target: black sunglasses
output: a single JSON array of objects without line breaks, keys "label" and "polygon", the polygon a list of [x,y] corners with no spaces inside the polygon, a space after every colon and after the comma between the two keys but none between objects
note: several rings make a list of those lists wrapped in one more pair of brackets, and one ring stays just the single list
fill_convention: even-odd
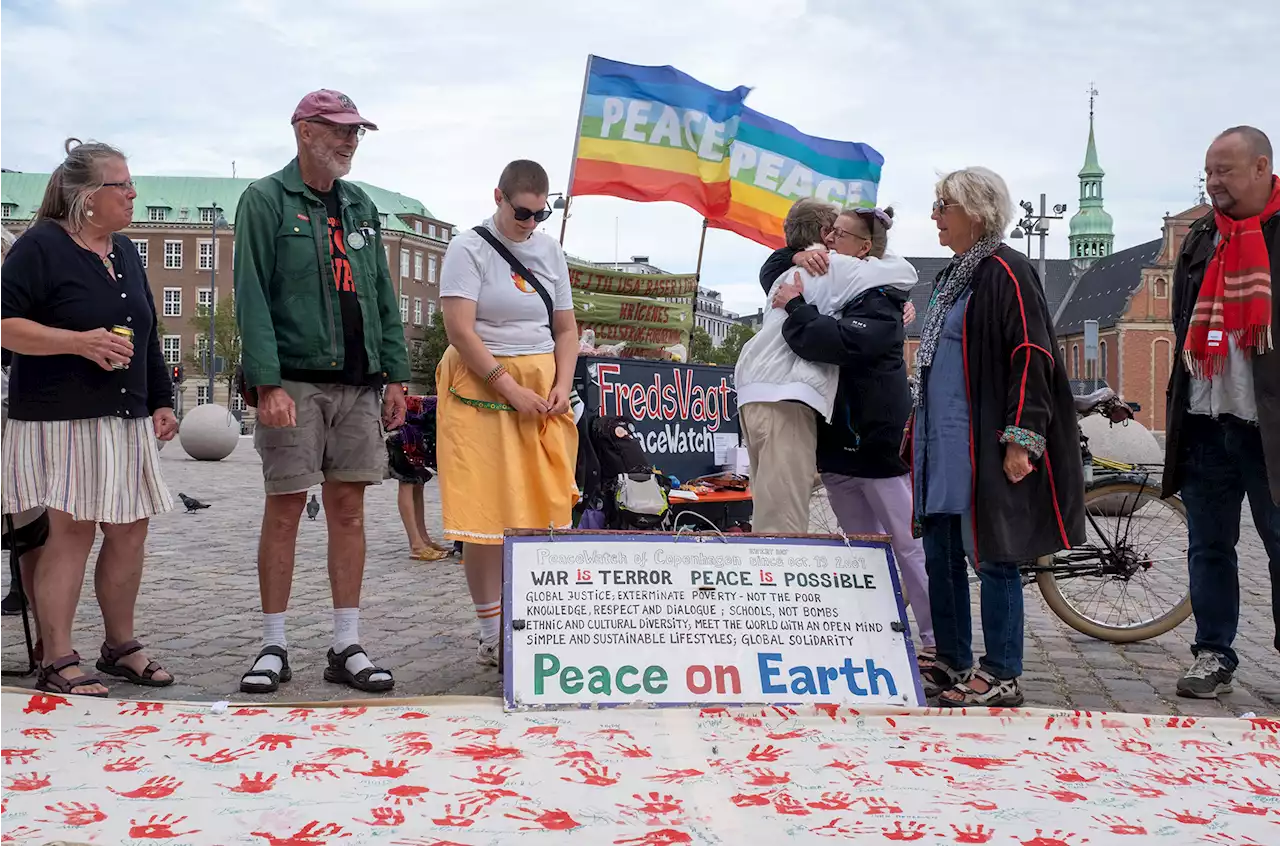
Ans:
[{"label": "black sunglasses", "polygon": [[503,196],[512,207],[515,219],[522,222],[533,218],[536,222],[541,223],[550,218],[553,213],[552,209],[548,206],[536,211],[521,207],[514,204],[509,196],[504,193]]}]

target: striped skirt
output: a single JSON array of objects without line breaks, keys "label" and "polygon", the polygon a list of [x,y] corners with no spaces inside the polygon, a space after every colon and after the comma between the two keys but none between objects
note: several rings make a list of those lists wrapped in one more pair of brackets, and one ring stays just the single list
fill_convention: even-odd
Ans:
[{"label": "striped skirt", "polygon": [[158,449],[151,418],[104,417],[64,421],[40,421],[8,420],[3,441],[3,513],[16,513],[41,506],[66,512],[78,520],[106,523],[129,523],[170,510],[174,503],[161,475]]}]

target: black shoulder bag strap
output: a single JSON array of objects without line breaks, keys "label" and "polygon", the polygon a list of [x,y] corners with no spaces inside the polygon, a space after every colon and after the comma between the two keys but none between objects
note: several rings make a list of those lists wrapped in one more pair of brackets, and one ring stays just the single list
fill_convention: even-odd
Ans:
[{"label": "black shoulder bag strap", "polygon": [[536,276],[523,265],[500,240],[495,237],[485,226],[479,225],[472,228],[497,252],[505,259],[512,271],[518,274],[532,285],[546,307],[548,323],[554,335],[553,320],[554,307],[552,297]]}]

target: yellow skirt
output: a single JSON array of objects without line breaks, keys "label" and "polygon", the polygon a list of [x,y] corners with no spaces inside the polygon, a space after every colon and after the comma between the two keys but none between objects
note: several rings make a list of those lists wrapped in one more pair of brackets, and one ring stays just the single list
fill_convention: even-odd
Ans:
[{"label": "yellow skirt", "polygon": [[[500,395],[466,367],[456,349],[449,346],[437,367],[437,465],[445,537],[450,540],[495,545],[502,543],[506,528],[548,529],[570,527],[572,508],[578,496],[575,480],[578,434],[571,412],[549,418],[479,406],[473,403],[505,404]],[[554,384],[556,367],[553,353],[497,358],[519,384],[545,397]]]}]

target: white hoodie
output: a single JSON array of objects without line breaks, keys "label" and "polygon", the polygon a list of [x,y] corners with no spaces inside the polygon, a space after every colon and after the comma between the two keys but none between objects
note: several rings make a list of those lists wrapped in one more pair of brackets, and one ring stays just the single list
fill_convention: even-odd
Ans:
[{"label": "white hoodie", "polygon": [[[830,423],[838,381],[839,367],[803,360],[791,350],[783,337],[782,328],[787,316],[785,309],[773,308],[765,316],[761,330],[743,347],[734,373],[739,405],[762,402],[800,401],[812,407]],[[803,281],[803,298],[826,316],[837,316],[846,305],[864,292],[881,287],[909,290],[918,280],[915,268],[903,258],[887,253],[881,258],[858,259],[829,251],[829,272],[817,278],[801,268],[790,268],[776,279],[768,295],[770,300],[778,286],[798,273]]]}]

